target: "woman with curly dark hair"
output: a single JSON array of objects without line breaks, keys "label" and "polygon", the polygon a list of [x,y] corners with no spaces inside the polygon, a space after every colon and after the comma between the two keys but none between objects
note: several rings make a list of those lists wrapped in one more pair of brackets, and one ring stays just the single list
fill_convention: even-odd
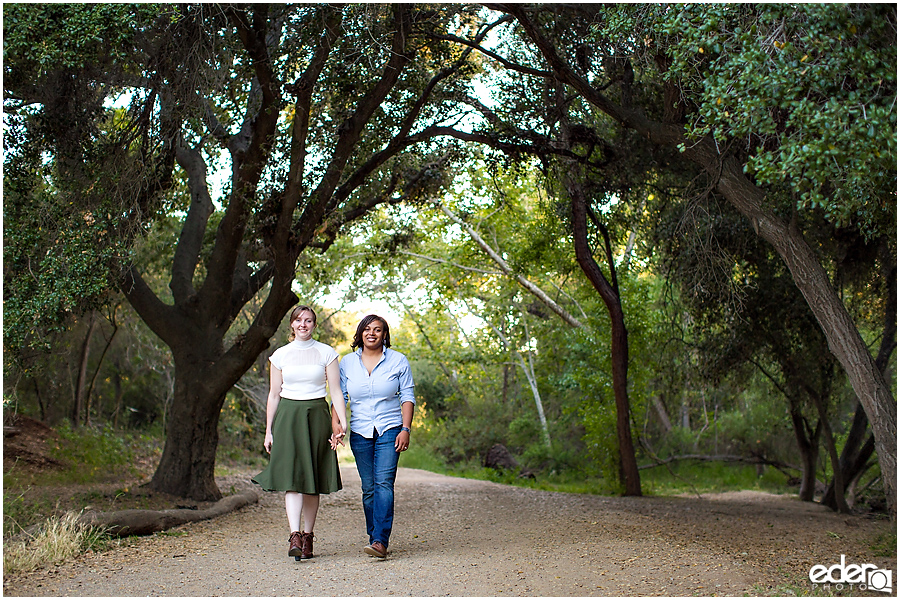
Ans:
[{"label": "woman with curly dark hair", "polygon": [[409,362],[403,354],[390,349],[390,332],[386,320],[376,315],[368,315],[359,322],[351,347],[355,351],[342,359],[340,365],[341,390],[350,410],[350,446],[355,458],[362,485],[362,496],[369,542],[363,551],[374,557],[385,558],[393,523],[394,505],[394,485],[400,453],[408,449],[410,441],[410,428],[415,408],[414,385]]}]

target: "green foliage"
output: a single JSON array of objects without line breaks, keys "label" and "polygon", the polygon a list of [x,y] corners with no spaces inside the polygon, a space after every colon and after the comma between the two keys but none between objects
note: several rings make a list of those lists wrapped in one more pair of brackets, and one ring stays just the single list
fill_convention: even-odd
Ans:
[{"label": "green foliage", "polygon": [[[417,468],[452,476],[483,480],[529,488],[558,492],[609,495],[617,492],[605,479],[588,474],[578,469],[570,469],[538,474],[536,478],[522,477],[520,471],[499,472],[482,466],[476,462],[449,464],[436,454],[427,442],[422,441],[417,430],[415,443],[405,452],[401,454],[400,465],[409,468]],[[547,449],[541,444],[537,444],[538,452],[545,453]],[[567,461],[571,466],[576,461]]]},{"label": "green foliage", "polygon": [[[129,256],[124,229],[127,209],[120,204],[120,187],[133,185],[134,170],[120,160],[105,177],[99,174],[97,156],[106,142],[100,141],[96,124],[103,97],[95,83],[107,78],[100,73],[121,69],[134,52],[132,45],[144,23],[161,10],[155,5],[93,4],[13,4],[4,6],[4,121],[7,133],[4,137],[4,288],[6,324],[4,328],[4,366],[8,376],[11,366],[19,367],[36,351],[48,351],[54,334],[71,325],[72,319],[105,304],[113,281],[111,269]],[[108,135],[115,138],[127,123],[109,124]],[[42,89],[43,113],[39,104],[25,99]],[[118,158],[127,155],[119,149]]]},{"label": "green foliage", "polygon": [[[47,520],[58,519],[68,511],[79,511],[85,506],[107,500],[106,496],[82,492],[66,495],[59,491],[72,487],[82,489],[126,481],[139,481],[147,476],[146,469],[158,460],[161,444],[160,432],[151,430],[141,433],[115,431],[108,427],[94,429],[85,427],[74,430],[66,422],[57,430],[58,438],[56,442],[48,441],[48,455],[63,465],[37,470],[16,462],[3,473],[4,494],[3,505],[4,538]],[[90,548],[97,549],[96,544],[103,544],[103,538],[82,530],[84,544],[79,551]],[[118,494],[125,494],[129,490],[123,489]]]},{"label": "green foliage", "polygon": [[69,464],[68,470],[58,476],[60,480],[72,483],[87,483],[121,476],[122,471],[133,476],[138,474],[133,463],[138,448],[152,442],[148,436],[140,434],[129,434],[116,431],[107,425],[97,429],[80,428],[74,431],[66,420],[57,430],[61,443],[54,448],[57,459]]},{"label": "green foliage", "polygon": [[[604,25],[594,30],[621,40],[621,46],[651,73],[658,67],[649,63],[664,52],[668,61],[663,77],[678,84],[690,111],[687,131],[693,138],[713,134],[723,151],[731,148],[745,156],[746,170],[759,182],[792,190],[801,207],[821,207],[834,223],[858,226],[871,235],[893,228],[896,146],[896,85],[894,31],[897,10],[892,6],[735,4],[634,7],[616,6]],[[643,38],[649,46],[645,56],[641,45],[628,42]]]},{"label": "green foliage", "polygon": [[[614,493],[619,467],[607,311],[574,261],[567,202],[546,156],[534,161],[516,152],[506,156],[436,142],[415,146],[382,164],[355,190],[340,188],[313,238],[313,247],[297,259],[292,290],[328,314],[343,300],[385,298],[405,318],[394,338],[413,362],[418,404],[413,447],[401,457],[402,464],[535,487]],[[123,192],[133,180],[150,190],[171,138],[154,113],[144,128],[141,109],[156,110],[130,78],[172,82],[181,139],[200,149],[208,168],[227,168],[192,97],[207,97],[223,130],[236,132],[257,82],[231,27],[201,5],[5,5],[5,85],[30,92],[27,82],[79,81],[75,88],[46,85],[50,98],[78,100],[43,112],[8,95],[4,166],[4,345],[9,386],[3,404],[52,421],[63,414],[84,312],[119,303],[109,292],[117,266],[133,258],[159,301],[172,303],[171,264],[193,200],[188,174],[173,166],[171,187],[139,205],[140,223],[126,218],[139,202]],[[713,136],[722,151],[737,152],[777,213],[786,217],[799,205],[796,222],[824,258],[869,339],[877,342],[895,244],[895,46],[884,42],[893,8],[835,5],[613,5],[589,24],[564,7],[556,14],[561,50],[596,42],[597,59],[584,73],[619,102],[621,62],[599,60],[601,54],[632,57],[639,84],[634,91],[653,119],[665,111],[662,89],[676,83],[691,136]],[[591,134],[576,150],[595,162],[587,191],[610,233],[629,338],[629,390],[634,438],[660,458],[689,453],[756,453],[789,463],[795,450],[784,402],[773,384],[746,367],[748,359],[777,376],[778,358],[790,358],[806,376],[823,364],[821,339],[780,260],[758,241],[743,217],[693,186],[693,171],[665,152],[654,154],[577,98],[568,117]],[[315,91],[302,185],[313,194],[329,171],[329,152],[390,48],[391,6],[346,5],[338,44]],[[122,310],[105,363],[98,366],[100,338],[112,335],[108,324],[92,346],[90,370],[98,369],[92,414],[133,427],[160,426],[169,416],[175,370],[167,348],[130,311]],[[459,120],[472,75],[481,72],[498,102],[485,132],[497,139],[552,140],[559,121],[547,86],[524,76],[492,72],[483,57],[473,58],[456,79],[444,81],[409,133]],[[248,203],[242,250],[251,271],[268,255],[290,161],[294,108],[285,105],[258,188],[238,199],[224,183],[200,238],[193,286],[204,285],[230,202]],[[420,54],[364,131],[341,182],[392,140],[425,82],[464,50],[428,34],[450,23],[471,34],[479,28],[478,7],[447,6],[442,12],[417,6],[415,36]],[[265,351],[220,410],[220,463],[260,464]],[[773,469],[759,479],[750,467],[681,464],[642,470],[650,493],[787,488]],[[282,81],[293,81],[317,48],[316,24],[331,6],[270,6],[281,19],[284,53],[273,55],[273,70]],[[60,481],[93,481],[126,467],[134,449],[113,430],[63,431],[64,448],[80,445],[79,472],[58,475]],[[515,273],[538,285],[585,325],[573,330],[499,269],[461,227],[427,201],[438,199],[500,254]],[[483,469],[481,459],[495,442],[506,445],[536,482]],[[265,287],[227,324],[223,347],[241,341],[265,302]],[[844,382],[819,372],[799,383],[827,384],[840,446],[848,413],[840,399]],[[517,359],[531,366],[553,441],[547,448],[526,371]],[[376,198],[389,201],[335,236],[334,223]],[[523,64],[536,64],[519,37],[502,33],[498,45]],[[159,70],[141,62],[140,43],[145,37],[167,49]],[[676,425],[667,435],[650,402],[657,399]],[[344,343],[337,329],[322,327],[318,335],[327,343]],[[638,237],[626,264],[622,259],[630,233]],[[285,339],[283,323],[272,345]],[[67,119],[78,125],[62,136]],[[35,350],[55,351],[37,360]]]},{"label": "green foliage", "polygon": [[476,406],[472,407],[467,411],[455,414],[453,420],[444,420],[436,423],[437,431],[431,441],[432,446],[448,463],[469,463],[480,464],[490,447],[497,443],[503,443],[503,431],[488,427],[487,423],[505,422],[510,417],[501,413],[498,407],[488,402],[481,402]]},{"label": "green foliage", "polygon": [[220,442],[217,448],[217,469],[239,466],[243,468],[250,465],[263,469],[268,462],[268,454],[262,446],[265,429],[265,417],[264,406],[257,405],[245,395],[233,390],[228,396],[221,410],[219,422],[219,430]]},{"label": "green foliage", "polygon": [[618,480],[619,460],[616,432],[616,417],[614,407],[614,400],[609,387],[605,400],[594,397],[587,397],[581,408],[584,423],[587,458],[597,465],[598,471],[607,479],[614,481]]},{"label": "green foliage", "polygon": [[719,397],[706,391],[706,411],[693,410],[691,414],[691,427],[674,424],[670,431],[646,437],[645,442],[651,443],[654,457],[661,459],[694,454],[713,456],[729,456],[758,457],[793,464],[795,460],[795,441],[783,398],[771,394],[765,382],[758,379],[750,381],[746,389],[729,393],[724,392],[731,387],[723,382]]},{"label": "green foliage", "polygon": [[408,468],[420,469],[438,473],[450,473],[446,463],[436,454],[428,448],[422,445],[417,431],[416,442],[411,444],[409,449],[401,453],[399,465],[403,467]]},{"label": "green foliage", "polygon": [[[10,4],[2,7],[5,26],[4,41],[4,77],[28,74],[38,80],[42,74],[62,69],[67,70],[80,69],[103,60],[123,60],[129,55],[125,50],[138,31],[142,20],[158,15],[160,5],[92,4],[72,5],[68,7],[50,4],[44,5]],[[64,21],[65,27],[57,26]]]},{"label": "green foliage", "polygon": [[[610,481],[618,481],[619,463],[615,405],[609,361],[608,335],[602,335],[604,328],[598,327],[594,330],[578,331],[570,345],[571,361],[562,379],[564,384],[576,390],[579,398],[577,413],[584,429],[584,458],[595,467],[602,477]],[[606,311],[595,313],[603,315]]]},{"label": "green foliage", "polygon": [[664,495],[715,493],[737,490],[756,490],[780,494],[791,493],[795,491],[787,486],[787,477],[775,469],[766,468],[760,476],[754,466],[719,463],[690,462],[685,461],[641,470],[641,479],[647,495]]},{"label": "green foliage", "polygon": [[49,470],[35,474],[28,471],[21,471],[15,466],[3,474],[7,489],[20,490],[32,485],[67,484],[84,484],[109,481],[124,477],[139,477],[141,473],[134,457],[152,454],[158,447],[159,439],[149,434],[117,431],[109,427],[72,429],[66,421],[56,430],[60,441],[49,448],[50,456],[62,463],[64,468],[57,470]]},{"label": "green foliage", "polygon": [[10,276],[4,278],[4,316],[4,354],[7,371],[13,366],[22,366],[21,359],[36,350],[50,351],[51,334],[65,331],[75,315],[81,315],[104,304],[111,285],[109,270],[97,266],[109,264],[121,255],[121,248],[114,245],[104,245],[103,240],[111,226],[105,217],[86,213],[79,219],[41,211],[34,205],[19,211],[23,204],[14,194],[5,195],[4,210],[4,264]]},{"label": "green foliage", "polygon": [[785,439],[791,439],[791,429],[785,417],[787,412],[782,399],[768,395],[760,397],[747,393],[744,398],[743,406],[736,406],[734,410],[720,414],[715,426],[717,431],[707,431],[704,445],[709,448],[712,435],[718,435],[728,442],[722,447],[736,451],[751,452],[766,456],[776,456]]},{"label": "green foliage", "polygon": [[[195,418],[194,433],[212,421],[228,389],[256,359],[301,287],[318,291],[341,278],[341,265],[302,253],[340,249],[341,228],[382,203],[417,202],[440,191],[454,157],[451,144],[437,140],[433,131],[458,119],[448,104],[467,92],[477,65],[464,65],[472,51],[439,40],[442,32],[477,30],[476,8],[454,7],[438,10],[418,5],[108,5],[60,4],[13,7],[6,12],[4,108],[20,142],[5,149],[6,185],[17,194],[5,215],[22,236],[7,236],[5,294],[23,305],[9,305],[17,327],[5,332],[6,357],[17,359],[24,350],[48,349],[41,335],[70,328],[85,311],[116,303],[107,290],[117,285],[179,363],[157,393],[146,420]],[[167,440],[165,471],[182,471],[185,488],[204,477],[212,488],[212,461],[183,458],[196,451],[211,454],[218,438],[208,430],[200,442],[193,435]],[[13,365],[26,383],[33,383],[41,412],[40,382],[19,362]],[[172,492],[202,495],[208,492],[169,488]],[[43,236],[43,217],[55,225]],[[202,364],[185,356],[204,355]],[[220,383],[198,385],[212,377]]]},{"label": "green foliage", "polygon": [[659,40],[673,61],[666,75],[682,85],[698,108],[688,128],[690,136],[714,135],[723,145],[739,139],[749,142],[746,169],[759,183],[791,187],[802,207],[823,208],[828,218],[839,225],[855,224],[874,235],[895,223],[896,151],[896,6],[888,5],[810,4],[796,5],[766,4],[758,5],[722,4],[718,5],[684,5],[672,10],[660,7]]},{"label": "green foliage", "polygon": [[[518,450],[530,448],[535,440],[539,439],[541,434],[540,428],[540,424],[534,416],[530,415],[520,415],[511,421],[508,427],[507,442],[507,446],[514,450]],[[546,452],[546,445],[544,448],[542,452]]]},{"label": "green foliage", "polygon": [[[22,489],[15,485],[15,481],[11,482],[7,481],[8,473],[4,473],[5,483],[3,493],[3,533],[4,539],[19,533],[29,526],[39,522],[53,514],[56,506],[56,498],[43,495],[36,498],[30,497],[26,498],[26,494],[31,488]],[[9,473],[16,473],[14,467]]]}]

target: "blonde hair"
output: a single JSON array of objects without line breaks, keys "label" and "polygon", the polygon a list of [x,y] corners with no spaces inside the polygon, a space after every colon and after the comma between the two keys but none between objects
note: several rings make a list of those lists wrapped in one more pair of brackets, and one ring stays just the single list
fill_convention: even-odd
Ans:
[{"label": "blonde hair", "polygon": [[[289,321],[289,326],[300,313],[306,311],[311,313],[313,320],[314,325],[318,324],[317,323],[317,316],[314,310],[308,306],[302,305],[296,307],[291,311]],[[295,337],[295,332],[291,327],[288,339],[290,341],[294,341]]]}]

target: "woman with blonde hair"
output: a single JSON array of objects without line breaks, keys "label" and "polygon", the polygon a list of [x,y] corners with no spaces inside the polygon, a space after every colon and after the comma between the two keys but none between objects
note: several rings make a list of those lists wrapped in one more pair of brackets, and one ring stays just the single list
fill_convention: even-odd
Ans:
[{"label": "woman with blonde hair", "polygon": [[[264,448],[270,453],[270,462],[265,470],[251,480],[267,491],[284,491],[286,511],[290,530],[288,555],[298,560],[313,558],[313,532],[319,505],[319,495],[339,491],[342,487],[335,448],[339,443],[343,445],[343,435],[347,428],[345,406],[341,394],[338,354],[332,347],[311,339],[316,323],[316,313],[309,306],[298,306],[290,314],[290,343],[277,349],[270,358],[270,387],[267,402]],[[326,382],[332,399],[331,409],[326,400]]]}]

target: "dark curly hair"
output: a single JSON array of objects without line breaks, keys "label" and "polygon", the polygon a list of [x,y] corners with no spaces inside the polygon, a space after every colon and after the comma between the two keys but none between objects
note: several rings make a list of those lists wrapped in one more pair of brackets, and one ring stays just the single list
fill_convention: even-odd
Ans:
[{"label": "dark curly hair", "polygon": [[376,320],[381,322],[383,326],[384,336],[383,345],[387,348],[391,347],[389,327],[387,321],[378,315],[371,314],[364,317],[360,322],[356,330],[351,346],[352,351],[363,347],[362,335],[367,326]]}]

